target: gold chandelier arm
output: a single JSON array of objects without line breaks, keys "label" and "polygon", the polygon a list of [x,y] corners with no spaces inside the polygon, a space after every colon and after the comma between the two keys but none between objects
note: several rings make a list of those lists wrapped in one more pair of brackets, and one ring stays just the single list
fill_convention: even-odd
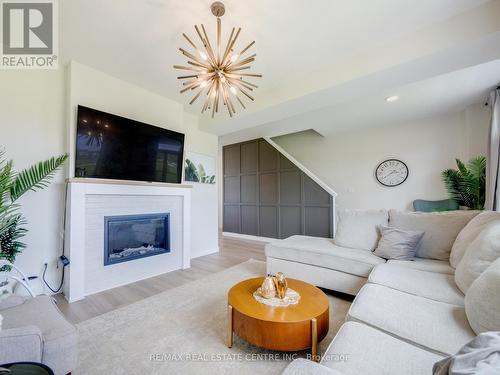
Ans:
[{"label": "gold chandelier arm", "polygon": [[253,77],[262,78],[262,74],[245,73],[240,73],[236,74],[238,77],[243,76]]},{"label": "gold chandelier arm", "polygon": [[[233,27],[230,35],[227,42],[226,47],[224,51],[223,57],[224,56],[226,56],[228,52],[229,47],[235,31],[235,28]],[[224,60],[224,59],[225,58],[221,59]]]},{"label": "gold chandelier arm", "polygon": [[240,61],[240,62],[233,64],[229,64],[228,66],[228,70],[230,70],[234,68],[235,67],[241,66],[249,63],[255,61],[256,54],[253,54],[253,55]]},{"label": "gold chandelier arm", "polygon": [[210,65],[207,64],[200,60],[195,56],[182,48],[179,48],[180,51],[187,57],[193,60],[199,64],[201,66],[207,69],[210,69]]},{"label": "gold chandelier arm", "polygon": [[251,100],[253,101],[255,100],[250,94],[246,92],[245,88],[243,86],[239,86],[238,89],[246,96]]},{"label": "gold chandelier arm", "polygon": [[225,87],[223,86],[222,90],[224,98],[225,98],[226,106],[231,117],[233,116],[232,111],[232,106],[230,102],[230,100],[227,94]]},{"label": "gold chandelier arm", "polygon": [[242,87],[248,89],[248,90],[253,91],[253,88],[242,82],[243,81],[233,79],[229,79],[230,83],[231,83],[239,87]]},{"label": "gold chandelier arm", "polygon": [[217,61],[220,65],[221,51],[221,21],[219,17],[217,17]]},{"label": "gold chandelier arm", "polygon": [[[199,67],[199,68],[206,69],[210,69],[207,66],[200,64],[196,62],[190,61],[189,59],[188,64]],[[202,72],[204,71],[199,70]]]},{"label": "gold chandelier arm", "polygon": [[201,26],[206,42],[206,49],[214,64],[215,65],[217,65],[217,61],[214,54],[213,50],[206,32],[205,28],[203,24],[201,24]]},{"label": "gold chandelier arm", "polygon": [[195,50],[198,50],[197,46],[193,43],[191,39],[184,33],[182,34],[183,36]]},{"label": "gold chandelier arm", "polygon": [[239,82],[240,82],[247,85],[252,87],[254,88],[258,88],[258,86],[250,82],[240,79]]},{"label": "gold chandelier arm", "polygon": [[[237,72],[242,70],[246,70],[252,68],[249,66],[241,66],[243,67],[239,67],[232,69],[228,69],[227,72],[230,73]],[[239,73],[234,73],[237,74]]]},{"label": "gold chandelier arm", "polygon": [[236,97],[240,104],[244,109],[246,109],[245,105],[243,103],[240,98],[236,95]]},{"label": "gold chandelier arm", "polygon": [[253,41],[239,53],[239,56],[241,56],[251,47],[255,44],[255,41]]},{"label": "gold chandelier arm", "polygon": [[178,76],[177,79],[184,79],[195,78],[199,76],[197,75],[186,75],[184,76]]},{"label": "gold chandelier arm", "polygon": [[211,84],[207,92],[207,96],[206,100],[202,109],[202,113],[206,112],[205,111],[208,107],[211,96],[211,94],[214,88],[215,80],[214,80],[210,82],[212,83]]},{"label": "gold chandelier arm", "polygon": [[173,66],[175,69],[184,70],[194,71],[196,72],[203,73],[204,71],[204,69],[201,69],[192,67],[188,67],[184,66],[175,65]]},{"label": "gold chandelier arm", "polygon": [[192,99],[189,103],[191,105],[196,101],[203,91],[203,88],[201,88],[198,92]]},{"label": "gold chandelier arm", "polygon": [[222,65],[225,65],[227,62],[228,57],[229,59],[229,54],[233,47],[241,31],[241,28],[238,28],[238,30],[235,35],[228,48],[226,51],[224,56],[222,60]]}]

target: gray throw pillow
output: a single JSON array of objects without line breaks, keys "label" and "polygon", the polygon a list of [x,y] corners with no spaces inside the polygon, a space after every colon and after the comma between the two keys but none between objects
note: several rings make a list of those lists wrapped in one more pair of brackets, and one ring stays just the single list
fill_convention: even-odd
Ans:
[{"label": "gray throw pillow", "polygon": [[413,231],[405,230],[384,226],[379,226],[381,236],[376,249],[374,250],[374,254],[380,257],[387,259],[410,260],[414,258],[417,247],[425,232],[421,231]]}]

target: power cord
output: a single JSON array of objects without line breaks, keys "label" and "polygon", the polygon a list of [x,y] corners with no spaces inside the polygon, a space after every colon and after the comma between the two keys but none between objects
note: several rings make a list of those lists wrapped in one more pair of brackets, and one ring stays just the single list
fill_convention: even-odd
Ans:
[{"label": "power cord", "polygon": [[42,279],[46,286],[55,294],[59,292],[62,288],[64,281],[65,266],[63,265],[61,281],[59,287],[55,290],[49,285],[45,278],[45,275],[48,267],[48,263],[45,263],[44,266],[44,270],[42,275]]},{"label": "power cord", "polygon": [[62,251],[62,255],[58,259],[57,268],[59,268],[59,260],[62,264],[62,270],[61,281],[59,287],[55,290],[51,287],[47,281],[46,282],[45,276],[48,266],[47,262],[44,263],[44,268],[42,276],[42,279],[45,285],[55,294],[60,292],[64,283],[65,272],[65,268],[70,264],[69,259],[65,255],[65,244],[66,222],[66,211],[68,188],[68,184],[66,181],[65,186],[65,190],[63,208],[64,206],[63,218],[63,222]]}]

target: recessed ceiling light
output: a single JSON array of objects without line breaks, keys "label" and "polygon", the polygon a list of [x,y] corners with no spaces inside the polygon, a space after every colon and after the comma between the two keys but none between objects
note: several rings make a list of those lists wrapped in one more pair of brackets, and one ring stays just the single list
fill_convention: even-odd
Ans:
[{"label": "recessed ceiling light", "polygon": [[399,96],[395,95],[394,96],[390,96],[385,99],[388,102],[394,102],[398,100],[399,98]]}]

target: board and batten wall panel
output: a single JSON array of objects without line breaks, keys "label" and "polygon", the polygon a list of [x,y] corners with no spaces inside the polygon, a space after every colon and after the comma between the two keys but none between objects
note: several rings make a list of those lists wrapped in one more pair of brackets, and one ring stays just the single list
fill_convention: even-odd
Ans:
[{"label": "board and batten wall panel", "polygon": [[333,201],[331,196],[271,145],[263,139],[259,139],[226,146],[223,149],[223,231],[272,238],[284,238],[298,234],[322,237],[333,237],[333,224],[332,209]]}]

